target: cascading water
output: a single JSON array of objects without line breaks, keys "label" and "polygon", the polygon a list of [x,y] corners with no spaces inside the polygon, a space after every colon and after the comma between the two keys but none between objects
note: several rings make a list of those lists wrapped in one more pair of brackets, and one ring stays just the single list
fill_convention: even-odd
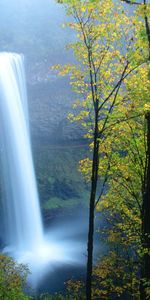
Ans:
[{"label": "cascading water", "polygon": [[30,280],[35,287],[46,271],[50,272],[60,265],[68,263],[71,264],[82,264],[84,260],[82,256],[83,252],[83,244],[72,239],[73,231],[75,236],[78,229],[79,220],[71,226],[65,222],[64,227],[58,227],[58,225],[45,235],[43,232],[39,202],[33,165],[30,141],[27,102],[25,80],[23,60],[23,56],[13,53],[0,53],[0,143],[1,147],[0,156],[2,160],[2,164],[5,192],[3,204],[4,209],[3,213],[5,224],[4,229],[5,245],[4,252],[9,254],[22,263],[28,264],[32,274]]},{"label": "cascading water", "polygon": [[13,53],[1,53],[0,56],[0,132],[2,165],[4,173],[4,183],[6,192],[6,196],[3,202],[4,212],[5,230],[6,244],[16,251],[31,251],[43,242],[43,233],[39,202],[33,165],[30,141],[28,118],[27,102],[25,80],[23,60],[23,56]]}]

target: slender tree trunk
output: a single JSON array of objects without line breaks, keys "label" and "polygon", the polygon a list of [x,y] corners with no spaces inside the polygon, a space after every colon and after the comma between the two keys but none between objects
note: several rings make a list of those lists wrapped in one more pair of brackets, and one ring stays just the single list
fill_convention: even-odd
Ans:
[{"label": "slender tree trunk", "polygon": [[[145,187],[145,193],[143,199],[143,205],[142,209],[143,213],[142,225],[143,237],[143,249],[145,253],[144,254],[142,263],[141,278],[140,298],[141,300],[145,300],[146,298],[146,294],[144,284],[145,279],[146,281],[150,280],[150,113],[147,113],[146,117],[147,123],[147,173]],[[149,253],[146,252],[148,251]]]},{"label": "slender tree trunk", "polygon": [[148,17],[147,8],[147,0],[143,0],[144,8],[144,13],[145,17],[144,15],[145,23],[145,27],[147,38],[148,44],[149,58],[149,62],[150,60],[150,26]]},{"label": "slender tree trunk", "polygon": [[[142,220],[142,229],[143,247],[144,253],[145,251],[146,249],[150,252],[150,112],[146,114],[147,128],[147,170],[145,186],[145,191],[143,199],[142,210],[142,215],[143,213]],[[145,300],[146,298],[146,293],[144,283],[145,279],[146,281],[150,280],[150,253],[146,253],[145,252],[142,262],[141,275],[140,296],[140,300]],[[148,45],[149,56],[148,58],[150,62],[150,27],[147,12],[147,0],[143,0],[144,7],[144,11],[145,17],[144,15],[145,23],[145,28],[147,37]]]},{"label": "slender tree trunk", "polygon": [[95,122],[94,139],[93,158],[92,168],[91,187],[90,201],[89,212],[89,229],[88,236],[87,255],[88,255],[87,260],[87,268],[86,287],[86,298],[87,300],[91,300],[92,298],[92,279],[93,259],[93,248],[94,228],[94,215],[95,205],[96,195],[97,185],[98,175],[99,155],[99,150],[98,131],[98,109],[96,109],[95,114]]}]

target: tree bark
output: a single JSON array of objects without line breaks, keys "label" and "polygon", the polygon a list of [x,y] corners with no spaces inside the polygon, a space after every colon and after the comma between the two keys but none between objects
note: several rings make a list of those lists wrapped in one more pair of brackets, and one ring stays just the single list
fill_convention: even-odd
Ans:
[{"label": "tree bark", "polygon": [[98,130],[98,104],[97,102],[97,107],[95,111],[95,121],[94,140],[93,157],[92,168],[91,187],[90,201],[89,212],[89,227],[88,236],[87,255],[88,255],[87,260],[87,267],[86,286],[86,298],[87,300],[91,300],[92,298],[92,279],[93,259],[93,249],[94,229],[94,215],[95,205],[96,195],[98,176],[99,154],[99,149]]},{"label": "tree bark", "polygon": [[144,254],[142,262],[141,278],[140,297],[141,300],[145,300],[146,298],[146,293],[145,289],[144,282],[150,280],[150,253],[146,253],[148,251],[150,252],[150,113],[146,113],[147,129],[147,173],[145,185],[145,191],[143,199],[142,210],[143,215],[142,220],[142,235],[143,248]]},{"label": "tree bark", "polygon": [[[148,112],[145,117],[147,122],[147,170],[145,186],[145,191],[143,199],[142,208],[142,240],[144,253],[147,249],[150,252],[150,112]],[[141,275],[140,295],[140,299],[143,300],[147,299],[146,294],[145,286],[144,285],[144,281],[150,281],[150,253],[145,253],[144,254],[142,262]],[[148,45],[149,56],[148,59],[150,62],[150,29],[148,17],[147,13],[147,9],[146,5],[147,5],[146,0],[143,0],[145,17],[144,15],[145,23],[145,28],[147,37]]]}]

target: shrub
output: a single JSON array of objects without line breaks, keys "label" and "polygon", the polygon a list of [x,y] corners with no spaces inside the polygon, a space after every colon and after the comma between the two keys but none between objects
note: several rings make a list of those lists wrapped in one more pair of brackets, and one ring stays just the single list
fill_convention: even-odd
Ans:
[{"label": "shrub", "polygon": [[0,299],[3,300],[17,300],[15,299],[22,300],[29,300],[30,298],[24,294],[23,289],[24,285],[25,285],[28,273],[28,269],[25,265],[19,264],[13,260],[13,259],[2,254],[0,254]]}]

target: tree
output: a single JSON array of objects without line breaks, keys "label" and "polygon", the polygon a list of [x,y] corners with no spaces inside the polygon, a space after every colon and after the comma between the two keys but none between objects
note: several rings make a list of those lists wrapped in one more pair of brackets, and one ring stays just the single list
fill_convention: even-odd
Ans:
[{"label": "tree", "polygon": [[[147,297],[146,293],[147,289],[146,287],[147,285],[149,288],[150,283],[150,218],[149,220],[150,212],[150,131],[149,133],[150,127],[150,116],[149,111],[148,109],[145,115],[145,120],[147,128],[147,154],[146,161],[147,167],[145,175],[145,185],[142,202],[142,233],[143,255],[143,264],[141,272],[141,299],[146,299]],[[139,45],[142,41],[145,45],[145,52],[147,52],[147,61],[149,61],[150,63],[150,25],[149,21],[150,13],[150,5],[147,0],[143,0],[136,2],[137,1],[125,0],[121,0],[131,5],[134,5],[136,8],[137,19],[143,19],[144,21],[144,25],[145,29],[140,32],[141,33],[139,37],[138,36]],[[148,71],[146,81],[141,84],[146,84],[147,80],[149,81],[149,73]],[[147,101],[149,102],[149,98]],[[140,54],[143,55],[143,53]]]},{"label": "tree", "polygon": [[[149,69],[146,64],[136,72],[132,74],[129,78],[124,81],[124,100],[114,108],[113,115],[107,124],[105,131],[105,138],[101,144],[101,162],[99,167],[99,171],[105,182],[105,174],[107,174],[107,187],[101,197],[101,201],[97,204],[97,209],[106,221],[100,230],[101,234],[107,242],[111,251],[102,258],[94,271],[96,278],[100,279],[99,288],[96,289],[103,299],[104,295],[111,296],[107,293],[117,292],[121,293],[126,292],[132,297],[133,295],[138,297],[139,293],[140,272],[142,264],[142,252],[143,254],[142,242],[143,236],[141,231],[142,219],[142,203],[145,187],[145,182],[147,166],[146,125],[144,116],[147,105],[146,104],[149,97],[149,82],[146,80]],[[89,167],[91,163],[87,160],[81,161],[81,169],[85,173],[86,179],[90,177]],[[116,264],[118,272],[112,277],[111,262],[114,262],[113,267]],[[128,276],[121,276],[123,272],[128,272]],[[118,266],[118,261],[122,261],[122,265]],[[121,282],[117,281],[120,276]],[[144,87],[142,84],[143,80],[145,83]]]},{"label": "tree", "polygon": [[[101,197],[97,195],[97,186],[99,177],[99,170],[101,163],[101,159],[100,154],[101,150],[101,146],[106,137],[105,133],[108,122],[112,117],[115,107],[124,101],[122,84],[127,77],[143,63],[140,56],[140,49],[136,46],[134,38],[136,29],[133,22],[125,14],[123,6],[118,3],[114,4],[112,0],[106,1],[93,1],[87,0],[81,1],[77,0],[67,1],[62,1],[66,6],[67,12],[74,18],[68,25],[77,32],[77,41],[69,46],[74,53],[78,63],[73,65],[68,65],[64,67],[58,66],[54,68],[60,70],[59,74],[64,75],[69,74],[74,91],[79,95],[76,103],[73,107],[78,109],[76,114],[70,114],[70,118],[74,121],[80,121],[87,133],[86,136],[91,140],[92,157],[90,173],[91,181],[91,189],[89,211],[88,253],[87,266],[86,293],[86,299],[90,300],[92,296],[91,292],[92,282],[93,256],[93,246],[94,224],[95,208]],[[133,48],[135,53],[136,59],[133,64]],[[107,167],[109,168],[109,162]]]}]

